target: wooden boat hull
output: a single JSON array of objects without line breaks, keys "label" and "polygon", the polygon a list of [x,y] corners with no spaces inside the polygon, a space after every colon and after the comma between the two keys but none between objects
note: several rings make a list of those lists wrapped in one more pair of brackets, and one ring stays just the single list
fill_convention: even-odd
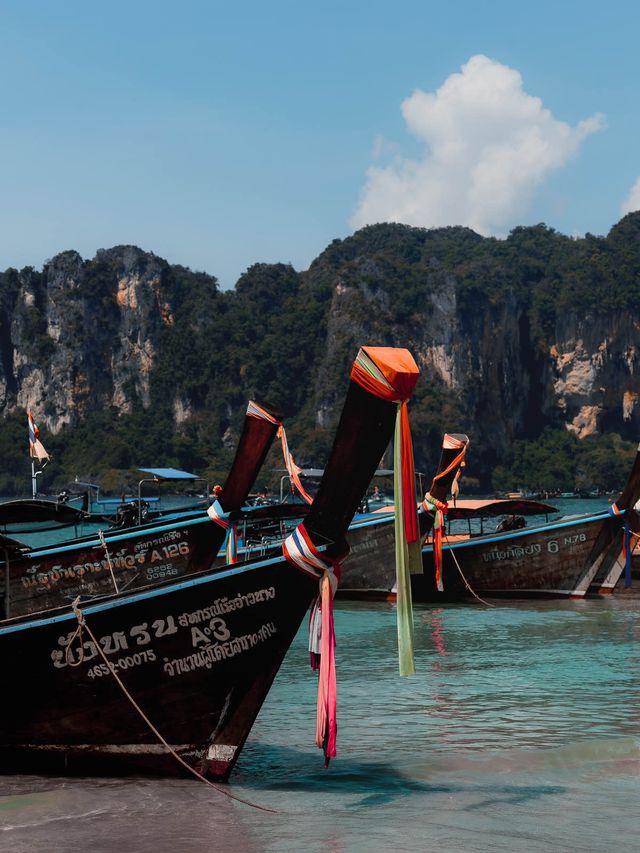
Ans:
[{"label": "wooden boat hull", "polygon": [[412,577],[412,586],[415,596],[421,601],[472,595],[465,583],[479,596],[545,597],[577,597],[580,580],[590,566],[589,560],[595,542],[603,527],[610,527],[613,538],[622,526],[622,517],[603,513],[570,518],[507,533],[488,534],[442,545],[444,593],[438,593],[435,584],[435,573],[432,544],[423,548],[423,562],[424,574]]},{"label": "wooden boat hull", "polygon": [[[387,513],[372,513],[357,517],[349,527],[345,537],[350,551],[341,563],[341,578],[335,597],[351,599],[386,599],[390,596],[395,596],[394,587],[396,582],[395,559],[395,533],[393,512]],[[249,546],[240,548],[238,555],[240,561],[255,558],[265,558],[279,552],[285,533],[280,533],[259,544],[253,542]],[[419,516],[421,524],[427,523],[422,512]]]},{"label": "wooden boat hull", "polygon": [[[84,608],[85,620],[110,662],[108,667],[85,629],[79,639],[77,618],[68,608],[39,619],[10,620],[0,628],[0,647],[6,684],[16,685],[10,700],[0,703],[0,768],[5,771],[120,772],[124,769],[178,773],[185,772],[134,707],[132,698],[184,761],[210,778],[225,779],[231,770],[272,681],[314,595],[318,584],[279,557],[198,575],[124,597],[107,597]],[[125,695],[109,668],[116,672],[132,697]]]},{"label": "wooden boat hull", "polygon": [[[336,595],[343,598],[358,599],[382,599],[395,598],[396,573],[395,560],[395,525],[393,511],[383,513],[374,513],[355,519],[349,528],[346,537],[350,547],[349,553],[343,563],[340,583]],[[430,529],[432,522],[431,516],[419,510],[418,519],[422,537]]]},{"label": "wooden boat hull", "polygon": [[115,591],[114,578],[118,591],[140,587],[210,568],[217,556],[224,532],[205,512],[179,523],[169,521],[109,534],[103,544],[98,537],[71,541],[62,545],[36,549],[27,556],[5,559],[5,573],[0,576],[0,598],[5,598],[7,561],[9,574],[9,600],[6,606],[8,616],[14,613],[33,613],[67,604],[78,595],[85,596],[105,595]]},{"label": "wooden boat hull", "polygon": [[[11,542],[4,541],[5,619],[0,622],[0,653],[7,690],[0,706],[0,770],[50,770],[87,772],[140,769],[166,773],[192,769],[212,778],[227,778],[310,602],[317,597],[321,580],[324,605],[331,594],[331,575],[345,551],[345,534],[393,432],[398,406],[376,387],[367,391],[358,372],[351,381],[329,459],[312,506],[296,533],[270,558],[209,568],[218,551],[206,537],[183,549],[190,575],[169,581],[156,579],[143,589],[123,590],[61,607],[53,604],[54,596],[46,588],[42,611],[12,615],[13,562],[22,558]],[[206,516],[199,520],[174,519],[163,525],[135,529],[106,540],[129,548],[134,573],[136,547],[164,555],[164,536],[178,554],[181,530],[222,530]],[[320,672],[327,711],[324,745],[326,761],[335,754],[335,701],[331,610],[323,605],[323,662]],[[409,351],[370,347],[356,359],[398,380],[407,397],[420,374]],[[58,560],[68,549],[76,560],[84,547],[94,558],[96,543],[77,543],[53,550]],[[55,591],[58,598],[76,594],[75,575]],[[143,542],[148,534],[159,541]]]},{"label": "wooden boat hull", "polygon": [[356,519],[350,526],[346,536],[350,551],[343,563],[340,583],[336,595],[345,598],[387,598],[392,591],[396,581],[395,566],[395,538],[394,517],[392,513],[378,513]]},{"label": "wooden boat hull", "polygon": [[[170,514],[148,524],[112,529],[44,547],[29,548],[7,536],[7,525],[17,522],[59,521],[68,524],[96,519],[69,507],[45,501],[19,501],[6,503],[0,509],[0,576],[0,595],[4,599],[4,618],[33,613],[67,604],[78,595],[93,596],[134,589],[189,573],[208,570],[218,559],[218,552],[226,536],[226,529],[211,519],[206,512],[191,512],[178,516]],[[238,511],[244,502],[271,446],[280,420],[268,410],[250,402],[232,467],[218,498],[218,508],[223,514]]]},{"label": "wooden boat hull", "polygon": [[[385,599],[395,596],[394,588],[396,581],[395,558],[395,532],[393,512],[367,514],[356,518],[349,527],[345,538],[349,547],[349,553],[341,563],[341,578],[335,597],[349,599]],[[256,557],[266,557],[273,554],[281,548],[281,539],[274,537],[274,541],[251,545],[250,549],[239,549],[239,560],[247,559],[252,555]],[[421,526],[430,525],[430,520],[421,512],[419,518]]]}]

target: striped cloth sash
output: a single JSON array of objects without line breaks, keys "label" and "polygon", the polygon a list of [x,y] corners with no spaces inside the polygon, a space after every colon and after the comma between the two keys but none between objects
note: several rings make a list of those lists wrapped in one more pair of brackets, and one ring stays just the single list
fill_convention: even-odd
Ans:
[{"label": "striped cloth sash", "polygon": [[439,501],[427,492],[421,507],[426,511],[434,514],[434,522],[433,526],[434,534],[433,550],[434,558],[436,586],[439,592],[443,592],[444,588],[442,578],[442,542],[446,516],[448,508],[448,503]]},{"label": "striped cloth sash", "polygon": [[304,523],[300,523],[295,529],[285,540],[283,544],[283,553],[288,562],[314,578],[321,578],[326,571],[334,574],[336,587],[340,572],[339,561],[320,552],[311,539],[305,527]]},{"label": "striped cloth sash", "polygon": [[420,572],[422,565],[415,491],[415,476],[413,450],[408,409],[408,401],[420,373],[408,350],[394,366],[387,364],[389,356],[387,348],[363,347],[359,352],[351,370],[351,379],[365,390],[379,398],[396,404],[397,408],[394,441],[394,484],[395,506],[396,570],[396,612],[398,636],[399,670],[402,676],[415,674],[413,648],[413,616],[411,594],[411,574]]},{"label": "striped cloth sash", "polygon": [[284,425],[280,424],[277,434],[281,441],[284,463],[292,483],[300,495],[306,503],[311,504],[313,499],[304,488],[300,479],[301,468],[296,464],[289,449]]},{"label": "striped cloth sash", "polygon": [[457,481],[465,464],[465,457],[468,447],[468,443],[455,438],[448,434],[444,434],[442,448],[451,450],[456,448],[460,451],[451,461],[447,467],[436,475],[432,483],[432,489],[433,484],[447,476],[453,470],[457,467],[459,469],[456,474],[451,490],[454,495],[457,493]]},{"label": "striped cloth sash", "polygon": [[254,401],[249,401],[246,413],[247,416],[265,420],[273,424],[279,424],[280,421],[257,403]]},{"label": "striped cloth sash", "polygon": [[311,609],[309,624],[309,649],[312,669],[319,669],[316,722],[316,745],[324,750],[325,768],[336,754],[337,724],[337,693],[335,659],[335,635],[333,611],[333,600],[340,576],[340,561],[320,552],[311,539],[302,522],[283,542],[283,553],[287,561],[309,576],[320,579],[320,592]]},{"label": "striped cloth sash", "polygon": [[254,401],[250,401],[247,410],[247,415],[249,416],[263,419],[278,425],[278,430],[277,434],[281,442],[284,463],[292,483],[302,498],[310,505],[313,499],[304,488],[300,479],[300,473],[302,469],[296,464],[289,449],[285,429],[282,423]]},{"label": "striped cloth sash", "polygon": [[[442,574],[442,544],[445,527],[445,520],[449,504],[438,500],[428,491],[422,503],[423,510],[434,514],[434,523],[433,527],[434,533],[434,561],[436,586],[439,592],[444,592]],[[458,479],[465,464],[464,459],[469,442],[460,440],[449,434],[444,434],[442,446],[443,450],[459,450],[458,454],[452,459],[446,468],[436,474],[433,480],[431,488],[457,468],[454,480],[451,486],[451,492],[454,497],[458,495]]]},{"label": "striped cloth sash", "polygon": [[232,526],[229,517],[230,513],[224,510],[218,500],[214,500],[210,507],[207,510],[207,515],[216,523],[220,525],[223,529],[227,530]]}]

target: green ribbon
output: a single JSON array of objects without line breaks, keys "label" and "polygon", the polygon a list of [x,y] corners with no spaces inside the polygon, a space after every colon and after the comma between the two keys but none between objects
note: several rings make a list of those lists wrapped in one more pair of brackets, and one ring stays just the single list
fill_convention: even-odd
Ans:
[{"label": "green ribbon", "polygon": [[418,573],[422,570],[422,558],[420,541],[407,543],[404,531],[400,419],[401,403],[398,404],[394,442],[395,546],[396,566],[397,618],[399,669],[401,677],[415,674],[413,646],[413,617],[411,587],[411,574]]}]

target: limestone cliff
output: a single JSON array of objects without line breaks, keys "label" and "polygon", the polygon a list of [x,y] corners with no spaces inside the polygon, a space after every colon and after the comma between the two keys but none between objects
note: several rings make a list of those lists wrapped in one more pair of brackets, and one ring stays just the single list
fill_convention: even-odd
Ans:
[{"label": "limestone cliff", "polygon": [[612,431],[635,439],[640,437],[640,411],[638,407],[638,395],[640,391],[640,317],[625,311],[600,315],[572,313],[557,324],[556,342],[550,347],[547,366],[548,386],[545,404],[549,415],[562,423],[581,438],[602,431]]},{"label": "limestone cliff", "polygon": [[[198,443],[205,454],[226,446],[249,397],[266,395],[290,420],[298,445],[310,453],[324,442],[339,409],[349,363],[361,344],[407,346],[424,372],[412,407],[418,463],[427,470],[434,464],[442,430],[469,432],[480,477],[484,479],[516,439],[536,437],[547,425],[560,426],[581,437],[609,431],[631,440],[640,439],[640,214],[623,219],[607,238],[568,239],[542,226],[515,230],[507,241],[486,240],[466,229],[425,230],[394,225],[367,227],[346,241],[334,241],[303,274],[285,265],[254,265],[232,291],[219,293],[215,278],[167,264],[163,259],[127,245],[100,252],[90,261],[69,250],[55,257],[40,272],[30,269],[0,273],[0,412],[4,416],[30,408],[52,434],[82,424],[91,413],[112,411],[114,418],[141,410],[167,418],[162,428],[182,433],[184,442]],[[189,434],[190,425],[197,422],[200,432]]]},{"label": "limestone cliff", "polygon": [[122,247],[108,251],[100,251],[92,262],[84,262],[76,252],[64,252],[47,263],[41,274],[29,269],[12,278],[13,301],[3,323],[2,360],[0,367],[0,400],[4,413],[16,409],[32,409],[51,432],[56,433],[64,426],[77,424],[92,410],[113,407],[120,413],[129,412],[135,399],[149,406],[149,383],[155,360],[158,329],[173,323],[171,306],[162,288],[162,274],[167,263],[134,247]]}]

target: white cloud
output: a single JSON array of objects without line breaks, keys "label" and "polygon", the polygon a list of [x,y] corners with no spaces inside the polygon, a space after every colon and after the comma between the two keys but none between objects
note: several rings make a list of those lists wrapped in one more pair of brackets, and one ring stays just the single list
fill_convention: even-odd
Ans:
[{"label": "white cloud", "polygon": [[640,210],[640,178],[639,176],[621,207],[621,215],[625,215],[628,213]]},{"label": "white cloud", "polygon": [[362,197],[351,221],[354,228],[378,222],[390,221],[428,227],[465,224],[482,234],[502,235],[516,225],[527,209],[533,192],[552,170],[562,166],[575,155],[584,139],[605,126],[604,116],[596,114],[573,127],[555,118],[539,99],[524,92],[520,72],[480,55],[475,55],[463,66],[460,73],[452,74],[434,94],[418,90],[403,102],[402,111],[407,127],[425,146],[424,155],[418,161],[397,156],[387,167],[370,167]]}]

